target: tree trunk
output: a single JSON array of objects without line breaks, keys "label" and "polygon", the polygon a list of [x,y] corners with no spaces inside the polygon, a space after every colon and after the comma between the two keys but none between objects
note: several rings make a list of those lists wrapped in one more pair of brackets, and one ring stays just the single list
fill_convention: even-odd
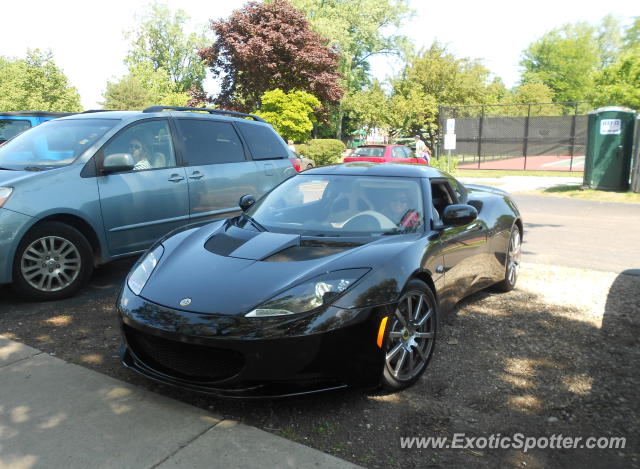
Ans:
[{"label": "tree trunk", "polygon": [[344,111],[342,107],[342,103],[340,103],[338,112],[338,116],[336,124],[336,139],[341,140],[342,136],[342,128],[344,116]]}]

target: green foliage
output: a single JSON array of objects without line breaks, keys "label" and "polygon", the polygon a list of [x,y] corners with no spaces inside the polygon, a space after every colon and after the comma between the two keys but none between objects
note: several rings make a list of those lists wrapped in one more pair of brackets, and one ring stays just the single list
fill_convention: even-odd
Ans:
[{"label": "green foliage", "polygon": [[304,91],[296,90],[286,93],[278,88],[264,93],[261,97],[261,108],[254,113],[261,117],[271,124],[275,129],[285,140],[304,141],[308,139],[315,120],[314,114],[314,110],[321,105],[320,101],[313,95]]},{"label": "green foliage", "polygon": [[370,87],[362,90],[349,93],[343,100],[343,108],[352,125],[358,129],[361,128],[369,129],[386,127],[387,121],[387,97],[379,82],[375,80]]},{"label": "green foliage", "polygon": [[162,69],[154,70],[150,64],[143,63],[133,66],[131,72],[116,82],[107,82],[106,90],[103,96],[105,100],[101,103],[104,109],[121,110],[140,110],[152,105],[170,105],[185,106],[190,98],[186,92],[177,92],[177,86],[171,80],[167,72]]},{"label": "green foliage", "polygon": [[478,60],[459,58],[448,52],[444,46],[435,41],[430,48],[408,58],[407,64],[400,76],[392,80],[393,91],[388,105],[387,116],[388,125],[393,134],[421,134],[425,136],[427,145],[433,149],[437,136],[438,126],[437,121],[439,105],[483,104],[495,99],[506,90],[500,81],[492,80],[490,73]]},{"label": "green foliage", "polygon": [[432,157],[430,161],[430,166],[431,166],[450,173],[454,173],[456,171],[458,162],[458,158],[452,155],[449,162],[449,167],[447,167],[447,154],[443,154],[438,158]]},{"label": "green foliage", "polygon": [[632,48],[636,46],[640,43],[640,16],[635,16],[634,20],[630,26],[626,29],[623,39],[623,47],[626,49]]},{"label": "green foliage", "polygon": [[0,110],[6,111],[27,110],[37,110],[63,112],[77,112],[81,111],[80,97],[75,87],[70,86],[67,78],[61,70],[56,66],[51,52],[42,52],[36,49],[28,51],[25,59],[15,59],[0,57]]},{"label": "green foliage", "polygon": [[314,139],[304,144],[296,145],[297,152],[302,155],[313,160],[317,166],[333,164],[337,163],[341,161],[341,154],[346,150],[346,146],[342,141],[334,139]]},{"label": "green foliage", "polygon": [[341,84],[346,91],[344,99],[340,102],[333,116],[334,126],[338,139],[342,134],[343,118],[348,117],[353,118],[355,110],[363,103],[353,103],[358,100],[357,94],[369,84],[369,58],[374,55],[385,54],[398,54],[409,48],[407,38],[402,35],[390,33],[393,29],[397,30],[412,14],[407,0],[289,0],[293,5],[304,13],[315,31],[329,40],[329,45],[340,52],[339,71],[342,77]]},{"label": "green foliage", "polygon": [[595,107],[613,105],[626,106],[632,109],[640,110],[640,43],[634,47],[628,48],[618,56],[617,60],[612,63],[596,75],[595,82],[595,86],[590,96],[590,101]]},{"label": "green foliage", "polygon": [[140,24],[133,30],[128,32],[128,37],[132,38],[131,48],[124,62],[132,69],[141,64],[150,65],[153,70],[164,69],[174,84],[177,92],[188,92],[194,84],[200,89],[206,74],[205,66],[197,51],[206,46],[208,42],[206,35],[194,33],[188,34],[183,32],[190,17],[182,10],[178,10],[174,15],[165,4],[153,3],[150,7],[150,13],[140,18]]},{"label": "green foliage", "polygon": [[524,51],[523,58],[520,64],[524,69],[522,84],[543,83],[553,90],[555,102],[584,101],[593,84],[594,75],[601,62],[601,53],[595,28],[587,23],[578,23],[574,25],[569,24],[549,32],[533,43]]}]

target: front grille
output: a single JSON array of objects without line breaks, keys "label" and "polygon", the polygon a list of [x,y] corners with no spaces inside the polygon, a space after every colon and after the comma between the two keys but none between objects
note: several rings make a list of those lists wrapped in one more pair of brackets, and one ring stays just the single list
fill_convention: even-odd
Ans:
[{"label": "front grille", "polygon": [[173,341],[132,330],[127,326],[125,332],[128,344],[134,354],[148,366],[155,370],[176,378],[194,381],[217,381],[232,377],[240,372],[244,365],[244,356],[239,352]]}]

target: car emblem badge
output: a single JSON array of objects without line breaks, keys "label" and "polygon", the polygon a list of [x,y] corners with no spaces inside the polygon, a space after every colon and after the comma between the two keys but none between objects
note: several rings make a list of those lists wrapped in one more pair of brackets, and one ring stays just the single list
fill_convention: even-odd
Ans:
[{"label": "car emblem badge", "polygon": [[180,306],[187,306],[191,304],[191,298],[184,298],[179,302]]}]

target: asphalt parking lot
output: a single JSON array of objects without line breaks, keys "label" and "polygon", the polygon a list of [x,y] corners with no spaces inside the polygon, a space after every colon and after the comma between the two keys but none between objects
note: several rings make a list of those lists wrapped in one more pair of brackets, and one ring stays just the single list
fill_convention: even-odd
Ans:
[{"label": "asphalt parking lot", "polygon": [[[525,219],[524,265],[518,289],[508,294],[479,293],[465,300],[445,321],[431,367],[414,387],[397,394],[383,395],[357,390],[292,399],[264,401],[224,401],[153,384],[124,369],[118,361],[119,333],[113,307],[117,291],[134,260],[121,261],[98,269],[91,282],[77,297],[54,303],[22,303],[6,288],[0,288],[0,333],[58,357],[302,443],[368,467],[585,467],[640,467],[640,381],[635,364],[640,363],[639,276],[627,275],[640,267],[640,255],[634,256],[640,225],[639,208],[625,204],[598,204],[528,196],[516,196]],[[533,450],[526,453],[511,449],[401,449],[400,437],[447,436],[462,432],[467,436],[511,435],[520,432],[529,436],[626,436],[626,448],[607,450]]]}]

